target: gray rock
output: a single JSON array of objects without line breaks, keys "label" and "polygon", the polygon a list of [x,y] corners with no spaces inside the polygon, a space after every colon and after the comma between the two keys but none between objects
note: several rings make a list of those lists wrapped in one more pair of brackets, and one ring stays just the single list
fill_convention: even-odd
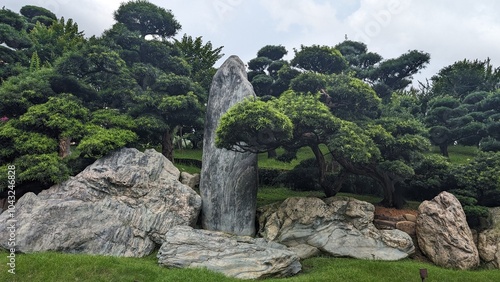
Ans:
[{"label": "gray rock", "polygon": [[488,229],[481,232],[478,237],[478,249],[480,257],[484,262],[487,267],[493,269],[500,269],[500,207],[489,208],[492,222],[492,226]]},{"label": "gray rock", "polygon": [[236,56],[231,56],[219,69],[213,79],[208,102],[205,124],[200,191],[202,199],[202,225],[204,229],[228,232],[239,235],[255,235],[255,218],[258,170],[257,165],[257,155],[250,153],[241,153],[215,147],[215,133],[222,115],[232,106],[246,98],[255,96],[252,86],[248,80],[243,62]]},{"label": "gray rock", "polygon": [[300,258],[301,259],[305,259],[318,256],[321,255],[321,251],[317,248],[306,244],[300,244],[295,246],[287,248],[291,251],[297,254]]},{"label": "gray rock", "polygon": [[199,186],[200,180],[200,174],[196,173],[194,174],[190,174],[186,172],[181,172],[180,179],[181,183],[190,187],[194,189],[198,186]]},{"label": "gray rock", "polygon": [[442,192],[432,200],[422,202],[419,207],[419,214],[417,218],[416,232],[419,246],[423,253],[434,263],[439,266],[450,268],[463,269],[468,269],[473,268],[479,265],[479,258],[478,251],[475,245],[471,231],[466,220],[465,214],[459,201],[451,194],[447,192]]},{"label": "gray rock", "polygon": [[[147,150],[143,153],[135,149],[123,149],[98,160],[76,176],[61,184],[52,187],[38,194],[28,193],[19,200],[16,206],[16,250],[27,253],[41,251],[56,251],[134,257],[141,257],[150,254],[156,246],[163,243],[165,233],[175,225],[194,225],[201,206],[201,198],[190,188],[182,184],[178,180],[180,173],[170,161],[154,150]],[[5,238],[9,237],[5,230],[7,212],[0,216],[0,237]],[[6,248],[7,240],[0,240],[1,247]]]},{"label": "gray rock", "polygon": [[247,236],[237,236],[222,232],[194,229],[188,226],[177,226],[167,231],[165,243],[161,247],[157,255],[161,266],[181,268],[206,268],[213,271],[220,272],[227,276],[244,279],[256,279],[272,277],[287,277],[297,273],[302,269],[298,257],[284,246],[273,242],[267,242],[261,238],[257,239]]},{"label": "gray rock", "polygon": [[346,197],[334,197],[323,200],[312,198],[289,198],[278,206],[263,207],[260,211],[261,215],[259,219],[260,229],[260,235],[265,238],[292,247],[306,244],[332,256],[343,257],[350,257],[366,259],[395,260],[405,258],[415,250],[414,246],[410,236],[399,230],[379,230],[373,225],[374,211],[374,205]]}]

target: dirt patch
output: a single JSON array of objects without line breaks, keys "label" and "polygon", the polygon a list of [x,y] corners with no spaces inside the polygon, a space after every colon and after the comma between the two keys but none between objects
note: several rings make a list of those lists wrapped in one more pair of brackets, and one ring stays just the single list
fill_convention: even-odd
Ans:
[{"label": "dirt patch", "polygon": [[387,208],[380,206],[375,206],[375,211],[374,213],[376,217],[378,215],[382,217],[393,218],[398,218],[403,217],[404,214],[411,214],[415,216],[419,215],[417,210],[407,209],[401,209]]}]

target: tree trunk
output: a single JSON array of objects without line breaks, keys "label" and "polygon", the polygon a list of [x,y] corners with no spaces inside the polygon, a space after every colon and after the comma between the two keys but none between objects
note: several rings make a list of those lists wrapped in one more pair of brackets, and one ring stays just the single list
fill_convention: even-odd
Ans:
[{"label": "tree trunk", "polygon": [[385,207],[390,208],[394,207],[394,201],[393,197],[394,191],[394,183],[387,174],[388,173],[382,173],[382,179],[381,183],[383,187],[383,193],[384,197],[380,204],[384,206]]},{"label": "tree trunk", "polygon": [[174,151],[173,138],[173,134],[169,131],[168,130],[164,132],[162,136],[162,143],[161,141],[162,147],[162,154],[168,159],[173,162],[174,162]]},{"label": "tree trunk", "polygon": [[446,143],[442,144],[439,145],[439,146],[441,154],[446,157],[449,158],[448,148],[448,144]]},{"label": "tree trunk", "polygon": [[344,182],[348,175],[344,170],[342,170],[339,175],[336,181],[334,182],[333,187],[334,193],[337,194],[341,189]]},{"label": "tree trunk", "polygon": [[336,195],[336,192],[333,185],[327,181],[326,180],[326,175],[327,167],[325,158],[318,145],[313,143],[310,147],[315,155],[318,166],[319,176],[319,183],[324,192],[326,197],[331,197]]},{"label": "tree trunk", "polygon": [[71,154],[71,138],[69,137],[61,137],[59,140],[59,150],[58,154],[60,158],[65,158]]},{"label": "tree trunk", "polygon": [[268,151],[268,156],[267,154],[268,159],[275,159],[277,157],[277,153],[275,149],[271,149],[273,150]]},{"label": "tree trunk", "polygon": [[392,177],[386,172],[378,172],[380,177],[383,181],[381,183],[383,187],[384,194],[384,198],[380,203],[385,207],[391,208],[402,209],[406,202],[403,197],[403,192],[395,188],[395,184],[399,181]]}]

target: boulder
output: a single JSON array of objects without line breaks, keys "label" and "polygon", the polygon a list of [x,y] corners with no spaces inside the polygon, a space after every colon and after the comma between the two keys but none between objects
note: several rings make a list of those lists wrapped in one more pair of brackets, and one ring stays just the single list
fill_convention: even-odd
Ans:
[{"label": "boulder", "polygon": [[409,235],[399,230],[379,230],[373,225],[374,213],[374,206],[369,203],[346,197],[334,197],[323,200],[311,197],[309,198],[288,198],[279,206],[275,205],[263,207],[259,211],[261,215],[259,219],[260,228],[259,232],[266,240],[272,240],[290,247],[306,244],[332,256],[384,260],[399,260],[414,252],[414,245]]},{"label": "boulder", "polygon": [[199,186],[200,180],[200,174],[196,173],[194,174],[190,174],[186,172],[181,172],[180,179],[181,183],[190,187],[193,189],[194,189]]},{"label": "boulder", "polygon": [[239,235],[255,235],[255,216],[258,178],[257,155],[250,153],[241,153],[215,147],[215,137],[220,118],[230,107],[248,97],[255,97],[252,84],[248,81],[244,63],[236,56],[230,56],[218,70],[213,79],[208,100],[205,123],[200,190],[202,201],[202,225],[204,229],[228,232]]},{"label": "boulder", "polygon": [[285,246],[272,242],[267,242],[261,238],[257,239],[247,236],[237,236],[222,232],[194,229],[188,226],[177,226],[167,231],[165,243],[161,247],[157,255],[160,266],[182,268],[206,268],[213,271],[222,273],[227,276],[243,279],[256,279],[272,277],[286,277],[298,273],[301,269],[301,265],[296,254],[288,250]]},{"label": "boulder", "polygon": [[415,222],[415,224],[417,220],[417,216],[412,214],[404,214],[403,216],[406,221]]},{"label": "boulder", "polygon": [[305,259],[318,256],[321,255],[321,251],[317,248],[306,244],[301,244],[291,247],[287,248],[291,251],[295,253],[299,256],[300,259]]},{"label": "boulder", "polygon": [[[16,250],[20,252],[55,251],[133,257],[142,257],[150,254],[156,246],[163,243],[165,233],[175,225],[195,225],[201,205],[201,198],[192,189],[178,182],[180,172],[168,159],[154,150],[147,150],[143,153],[135,149],[124,148],[98,160],[76,176],[37,195],[30,193],[23,196],[17,203],[15,216],[17,221],[16,238]],[[3,239],[8,237],[5,226],[8,213],[3,213],[0,217],[0,235]],[[2,248],[8,248],[6,239],[0,242]]]},{"label": "boulder", "polygon": [[400,221],[396,223],[396,229],[400,230],[410,235],[416,235],[416,222],[410,221]]},{"label": "boulder", "polygon": [[479,258],[478,251],[474,243],[471,231],[467,223],[465,214],[460,203],[455,196],[447,192],[442,192],[432,200],[422,202],[419,207],[419,214],[417,218],[416,232],[419,246],[423,253],[435,264],[442,267],[461,269],[468,269],[473,268],[479,265]]},{"label": "boulder", "polygon": [[493,269],[500,269],[500,207],[496,207],[494,208],[490,208],[490,215],[492,223],[492,226],[488,229],[481,232],[478,237],[478,249],[480,257],[484,262],[487,267]]}]

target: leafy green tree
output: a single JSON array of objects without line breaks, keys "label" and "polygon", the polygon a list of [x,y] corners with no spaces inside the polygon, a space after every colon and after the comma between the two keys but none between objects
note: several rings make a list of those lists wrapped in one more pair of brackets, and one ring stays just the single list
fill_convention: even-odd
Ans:
[{"label": "leafy green tree", "polygon": [[327,196],[332,196],[336,193],[326,177],[326,162],[324,153],[320,149],[320,145],[329,143],[331,139],[349,139],[350,143],[340,148],[347,158],[355,158],[360,160],[367,160],[372,154],[376,155],[376,148],[365,143],[371,141],[367,138],[359,137],[355,132],[359,128],[353,123],[342,121],[331,114],[330,110],[320,101],[318,95],[302,95],[291,90],[284,93],[277,99],[272,99],[265,102],[258,100],[248,100],[235,106],[222,116],[219,127],[217,130],[216,145],[230,150],[254,152],[265,152],[281,146],[292,152],[302,147],[309,147],[314,154],[318,165],[319,183]]},{"label": "leafy green tree", "polygon": [[38,22],[46,26],[50,26],[53,22],[57,20],[57,19],[56,15],[52,12],[44,8],[36,6],[31,5],[27,5],[22,7],[20,11],[21,15],[22,15],[27,18],[29,22],[33,26]]},{"label": "leafy green tree", "polygon": [[339,50],[332,47],[315,45],[309,46],[303,46],[302,44],[300,50],[294,50],[295,54],[294,58],[291,61],[291,65],[298,68],[315,72],[326,74],[340,73],[347,69],[348,65],[347,61],[342,55]]},{"label": "leafy green tree", "polygon": [[40,58],[41,64],[46,64],[53,65],[57,59],[65,53],[72,51],[75,51],[82,48],[85,41],[83,32],[79,31],[78,26],[72,19],[66,20],[62,17],[58,20],[53,20],[51,25],[42,24],[39,22],[35,23],[29,34],[29,37],[34,44],[31,48],[32,52],[36,52]]},{"label": "leafy green tree", "polygon": [[473,226],[480,226],[480,217],[488,217],[488,210],[484,207],[494,207],[500,205],[500,152],[487,152],[478,154],[473,160],[466,164],[456,166],[453,170],[452,174],[456,180],[456,189],[449,190],[461,201],[469,223]]},{"label": "leafy green tree", "polygon": [[260,49],[257,54],[257,57],[264,57],[268,58],[273,61],[277,61],[282,59],[288,52],[284,46],[280,45],[267,45]]},{"label": "leafy green tree", "polygon": [[416,50],[412,50],[399,56],[398,58],[384,60],[379,63],[370,73],[369,77],[370,83],[374,89],[381,98],[390,98],[393,91],[402,90],[411,84],[413,75],[417,73],[429,63],[430,59],[430,54]]},{"label": "leafy green tree", "polygon": [[47,102],[48,98],[56,95],[51,86],[50,80],[54,75],[54,71],[51,69],[43,69],[33,72],[26,72],[19,75],[11,77],[2,84],[0,88],[0,111],[1,115],[10,118],[18,117],[25,113],[31,106]]},{"label": "leafy green tree", "polygon": [[48,136],[53,139],[58,140],[59,147],[58,156],[65,159],[70,153],[70,143],[73,138],[79,139],[84,132],[84,124],[87,119],[89,114],[88,109],[84,108],[73,96],[67,95],[61,95],[57,97],[50,97],[46,103],[31,106],[26,113],[19,118],[20,124],[23,127],[33,129],[37,132]]},{"label": "leafy green tree", "polygon": [[122,23],[131,31],[138,31],[144,39],[148,35],[163,39],[174,36],[181,28],[180,24],[174,17],[174,16],[170,10],[166,10],[146,0],[136,0],[122,3],[118,9],[114,14],[114,17],[117,22]]},{"label": "leafy green tree", "polygon": [[443,68],[435,75],[431,78],[433,95],[437,96],[444,95],[450,95],[461,100],[471,93],[479,91],[494,91],[500,82],[500,68],[494,69],[491,65],[489,59],[482,61],[476,60],[472,61],[465,59],[463,61],[459,61],[449,66]]},{"label": "leafy green tree", "polygon": [[[398,188],[397,184],[411,178],[414,174],[412,163],[422,157],[423,152],[427,151],[430,144],[426,138],[422,136],[425,132],[424,126],[415,119],[409,120],[396,117],[385,117],[366,125],[363,134],[358,133],[359,137],[365,135],[370,138],[372,146],[376,146],[378,154],[368,159],[361,162],[356,158],[346,158],[346,154],[341,151],[334,149],[346,146],[352,142],[349,137],[341,139],[332,139],[330,145],[331,151],[336,161],[348,172],[357,175],[362,175],[370,177],[379,183],[382,188],[384,197],[381,204],[387,207],[403,208],[404,202],[402,191]],[[365,144],[371,144],[366,141]]]},{"label": "leafy green tree", "polygon": [[248,77],[254,88],[256,95],[262,97],[268,96],[279,97],[280,94],[289,89],[289,81],[300,72],[296,70],[291,69],[289,63],[282,58],[287,54],[286,48],[280,45],[266,45],[257,52],[257,57],[248,61],[248,69],[249,67]]},{"label": "leafy green tree", "polygon": [[355,76],[363,80],[368,78],[371,72],[376,68],[376,64],[380,62],[383,58],[378,53],[369,52],[365,43],[348,40],[346,40],[334,46],[344,57],[347,61],[349,66],[349,71],[354,72]]},{"label": "leafy green tree", "polygon": [[211,45],[213,44],[209,41],[203,45],[202,36],[194,38],[194,39],[186,34],[179,40],[176,39],[174,45],[179,49],[186,61],[191,67],[191,77],[193,81],[197,82],[208,92],[212,81],[212,77],[215,75],[216,69],[213,67],[218,60],[225,55],[221,53],[223,46],[215,48]]},{"label": "leafy green tree", "polygon": [[25,54],[24,50],[32,46],[32,43],[29,38],[27,31],[27,22],[24,17],[4,7],[0,11],[0,83],[1,83],[10,76],[14,76],[22,72],[23,70],[22,66],[27,64],[30,58]]}]

